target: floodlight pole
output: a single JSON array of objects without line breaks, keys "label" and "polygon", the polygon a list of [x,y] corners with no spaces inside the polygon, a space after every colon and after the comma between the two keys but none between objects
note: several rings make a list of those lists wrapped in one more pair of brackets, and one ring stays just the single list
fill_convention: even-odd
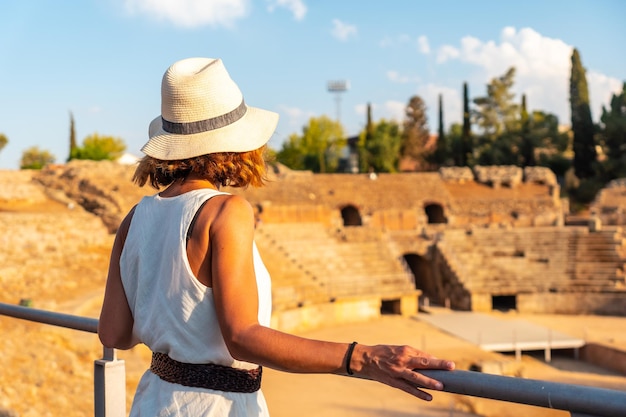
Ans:
[{"label": "floodlight pole", "polygon": [[339,124],[340,122],[340,118],[341,114],[340,110],[341,104],[341,94],[348,90],[349,86],[349,82],[345,80],[335,80],[327,82],[327,90],[330,92],[335,94],[336,108],[336,119]]}]

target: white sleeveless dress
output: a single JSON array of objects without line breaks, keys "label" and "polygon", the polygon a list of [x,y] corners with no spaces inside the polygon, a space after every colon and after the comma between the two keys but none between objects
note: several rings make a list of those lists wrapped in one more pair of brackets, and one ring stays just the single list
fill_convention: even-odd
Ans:
[{"label": "white sleeveless dress", "polygon": [[[174,360],[186,363],[211,363],[243,369],[255,369],[257,365],[236,360],[228,352],[217,321],[212,290],[198,281],[192,272],[186,255],[186,236],[191,222],[200,206],[211,197],[224,193],[210,189],[201,189],[165,199],[157,195],[144,197],[136,207],[120,259],[121,276],[124,288],[134,319],[133,335],[155,352],[167,353]],[[130,413],[130,417],[180,416],[227,416],[231,417],[268,416],[268,409],[262,392],[248,393],[223,392],[200,388],[193,388],[166,382],[147,369],[137,388]],[[271,317],[271,284],[269,274],[260,257],[255,244],[252,245],[259,298],[258,318],[261,325],[269,326]]]}]

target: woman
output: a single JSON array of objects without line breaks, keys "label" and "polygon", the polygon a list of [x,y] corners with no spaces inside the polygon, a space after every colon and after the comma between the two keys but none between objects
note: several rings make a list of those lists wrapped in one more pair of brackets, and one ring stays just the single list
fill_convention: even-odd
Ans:
[{"label": "woman", "polygon": [[130,416],[265,416],[269,414],[260,387],[263,366],[290,372],[348,374],[370,379],[398,388],[424,400],[431,400],[431,395],[419,388],[442,390],[442,384],[419,373],[417,369],[454,369],[454,364],[407,346],[373,346],[312,340],[270,329],[271,301],[270,279],[254,243],[254,212],[250,204],[241,197],[218,191],[223,186],[242,187],[263,185],[265,171],[264,150],[278,122],[277,114],[245,105],[242,94],[219,59],[191,58],[173,64],[163,76],[161,115],[150,124],[148,141],[141,150],[147,155],[138,164],[133,180],[141,186],[148,182],[161,192],[142,199],[121,223],[113,247],[98,333],[104,346],[126,350],[139,343],[145,343],[153,352],[152,364],[139,383]]}]

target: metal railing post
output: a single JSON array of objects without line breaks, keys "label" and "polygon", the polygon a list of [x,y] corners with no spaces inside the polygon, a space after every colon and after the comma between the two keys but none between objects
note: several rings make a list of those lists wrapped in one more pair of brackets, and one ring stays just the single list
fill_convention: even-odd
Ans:
[{"label": "metal railing post", "polygon": [[[94,416],[99,417],[126,417],[126,385],[125,364],[123,360],[118,360],[115,349],[104,348],[103,358],[94,362]],[[98,319],[90,318],[36,309],[28,307],[0,303],[0,314],[20,319],[92,333],[97,333]]]},{"label": "metal railing post", "polygon": [[115,349],[104,347],[104,351],[103,358],[94,362],[94,413],[95,417],[126,417],[126,391],[125,386],[126,380],[124,360],[118,360]]}]

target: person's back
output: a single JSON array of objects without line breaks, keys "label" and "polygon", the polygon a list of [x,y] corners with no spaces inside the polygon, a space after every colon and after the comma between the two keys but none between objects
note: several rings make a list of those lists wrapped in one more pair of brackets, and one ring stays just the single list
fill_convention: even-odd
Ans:
[{"label": "person's back", "polygon": [[[192,223],[199,209],[213,196],[224,194],[212,189],[199,189],[168,198],[157,195],[143,198],[134,211],[120,260],[121,275],[124,288],[134,319],[133,334],[153,351],[165,354],[175,361],[193,364],[214,364],[241,369],[256,369],[259,365],[238,361],[231,356],[224,342],[216,315],[212,289],[200,282],[191,270],[186,252],[188,237]],[[227,407],[245,405],[240,414],[231,409],[227,415],[248,415],[251,406],[258,412],[266,407],[260,391],[247,395],[236,394],[234,398],[224,398],[224,394],[210,395],[199,393],[194,389],[163,381],[151,371],[147,371],[141,380],[138,390],[157,393],[160,401],[155,401],[152,394],[141,396],[148,401],[135,401],[131,415],[135,415],[135,410],[141,409],[143,413],[156,412],[164,408],[172,410],[176,404],[185,403],[194,392],[200,397],[195,402],[202,404],[203,413],[217,407],[223,411]],[[258,287],[265,290],[259,292],[259,322],[269,326],[271,315],[270,285],[269,276],[259,257],[255,255],[255,269]]]}]

